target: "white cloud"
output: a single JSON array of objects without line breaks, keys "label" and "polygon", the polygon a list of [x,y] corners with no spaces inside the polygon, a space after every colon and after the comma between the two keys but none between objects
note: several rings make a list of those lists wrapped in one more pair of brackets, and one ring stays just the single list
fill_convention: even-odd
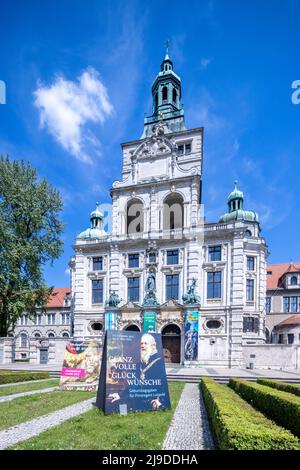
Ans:
[{"label": "white cloud", "polygon": [[212,61],[212,59],[211,58],[207,58],[203,57],[200,62],[201,70],[205,70],[210,64]]},{"label": "white cloud", "polygon": [[50,134],[61,144],[63,148],[79,160],[86,163],[92,163],[92,159],[89,154],[89,150],[98,154],[100,153],[100,142],[88,127],[88,123],[98,123],[103,124],[113,111],[113,107],[109,99],[107,91],[100,79],[99,75],[95,69],[90,67],[78,77],[77,81],[66,80],[63,76],[59,75],[50,86],[40,84],[34,93],[35,99],[34,103],[40,112],[40,122],[42,127],[47,129]]}]

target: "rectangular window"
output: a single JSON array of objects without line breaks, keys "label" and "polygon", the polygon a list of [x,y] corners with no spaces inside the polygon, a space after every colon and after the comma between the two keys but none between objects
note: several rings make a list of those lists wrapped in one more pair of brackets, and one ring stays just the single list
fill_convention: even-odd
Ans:
[{"label": "rectangular window", "polygon": [[99,271],[103,270],[103,258],[101,257],[93,257],[93,271]]},{"label": "rectangular window", "polygon": [[185,147],[185,153],[191,153],[191,144],[189,143],[190,144],[186,144]]},{"label": "rectangular window", "polygon": [[254,301],[254,280],[252,279],[247,279],[246,282],[246,300],[249,301]]},{"label": "rectangular window", "polygon": [[221,271],[217,271],[215,272],[211,272],[207,273],[207,297],[208,299],[221,298]]},{"label": "rectangular window", "polygon": [[251,256],[247,256],[247,270],[250,271],[254,271],[255,269],[255,258]]},{"label": "rectangular window", "polygon": [[133,254],[129,254],[128,257],[128,264],[129,268],[138,268],[139,266],[139,254],[137,253]]},{"label": "rectangular window", "polygon": [[294,342],[294,334],[288,334],[288,344],[293,344]]},{"label": "rectangular window", "polygon": [[61,322],[64,326],[65,325],[69,324],[69,319],[70,315],[67,313],[62,313],[61,316]]},{"label": "rectangular window", "polygon": [[55,323],[55,315],[54,313],[52,314],[48,314],[47,317],[47,321],[48,325],[54,325]]},{"label": "rectangular window", "polygon": [[209,261],[221,261],[221,246],[210,246],[208,250],[209,256]]},{"label": "rectangular window", "polygon": [[258,333],[259,331],[259,318],[255,317],[243,317],[243,332],[246,333],[248,332],[253,333]]},{"label": "rectangular window", "polygon": [[291,308],[291,312],[295,313],[296,312],[298,311],[298,297],[294,296],[292,296],[290,302]]},{"label": "rectangular window", "polygon": [[171,299],[173,299],[178,300],[179,296],[179,277],[178,273],[173,275],[166,275],[166,299],[167,301]]},{"label": "rectangular window", "polygon": [[128,280],[128,301],[137,302],[139,302],[139,300],[140,294],[139,296],[140,288],[140,278],[138,277],[129,277]]},{"label": "rectangular window", "polygon": [[178,154],[182,155],[184,152],[184,145],[178,145]]},{"label": "rectangular window", "polygon": [[168,250],[167,253],[167,265],[171,265],[178,264],[179,262],[179,250]]},{"label": "rectangular window", "polygon": [[289,313],[290,311],[290,297],[283,297],[283,312],[285,313]]},{"label": "rectangular window", "polygon": [[98,279],[100,280],[92,280],[92,304],[93,304],[103,303],[103,279]]},{"label": "rectangular window", "polygon": [[278,344],[283,344],[283,334],[279,334],[278,339]]},{"label": "rectangular window", "polygon": [[271,297],[266,297],[266,313],[270,313],[271,311]]},{"label": "rectangular window", "polygon": [[37,315],[37,325],[41,325],[42,323],[42,316],[41,315]]}]

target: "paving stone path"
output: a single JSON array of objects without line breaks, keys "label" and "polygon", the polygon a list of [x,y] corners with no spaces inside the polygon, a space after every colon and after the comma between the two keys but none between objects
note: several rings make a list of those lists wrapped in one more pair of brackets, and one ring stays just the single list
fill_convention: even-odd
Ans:
[{"label": "paving stone path", "polygon": [[65,421],[88,411],[93,407],[93,402],[95,402],[95,398],[91,398],[62,409],[15,426],[2,431],[0,431],[0,449],[4,449],[17,443],[31,438],[47,430],[48,429],[59,425]]},{"label": "paving stone path", "polygon": [[58,388],[56,385],[55,387],[51,387],[43,389],[39,389],[31,391],[23,392],[15,394],[8,395],[6,396],[0,397],[0,403],[5,402],[12,400],[16,398],[21,398],[19,397],[27,396],[40,393],[46,393],[51,392],[57,389]]},{"label": "paving stone path", "polygon": [[163,450],[213,450],[214,446],[203,398],[198,384],[187,383],[185,386],[182,394],[176,409],[170,426],[163,444]]}]

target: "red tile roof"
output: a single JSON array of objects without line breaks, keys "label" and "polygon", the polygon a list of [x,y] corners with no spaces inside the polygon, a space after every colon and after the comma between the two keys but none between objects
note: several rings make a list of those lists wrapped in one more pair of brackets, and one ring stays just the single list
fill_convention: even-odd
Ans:
[{"label": "red tile roof", "polygon": [[294,325],[300,325],[300,316],[299,314],[297,315],[293,315],[287,319],[283,321],[276,325],[276,329],[278,327]]},{"label": "red tile roof", "polygon": [[49,299],[47,304],[47,308],[54,308],[63,307],[64,303],[65,295],[71,293],[71,289],[69,288],[54,288],[50,298]]},{"label": "red tile roof", "polygon": [[282,283],[281,282],[282,275],[288,272],[300,272],[300,264],[299,262],[297,263],[275,264],[271,264],[267,266],[267,272],[269,272],[272,274],[267,274],[267,289],[270,290],[275,290],[278,288],[283,287]]}]

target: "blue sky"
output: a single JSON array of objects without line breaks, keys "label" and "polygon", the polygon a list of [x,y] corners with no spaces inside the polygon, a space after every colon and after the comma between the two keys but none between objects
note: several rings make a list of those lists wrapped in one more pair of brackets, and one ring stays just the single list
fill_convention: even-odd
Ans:
[{"label": "blue sky", "polygon": [[299,193],[300,147],[300,106],[291,103],[292,82],[300,78],[299,56],[300,38],[299,26],[300,0],[242,0],[153,1],[51,0],[5,1],[0,5],[0,80],[5,81],[7,88],[6,105],[0,105],[0,154],[9,154],[12,158],[29,160],[39,173],[60,190],[64,201],[63,219],[67,226],[64,236],[64,254],[52,267],[46,266],[45,276],[49,285],[68,286],[69,280],[66,270],[75,235],[89,226],[89,214],[97,202],[110,203],[109,189],[114,180],[120,179],[122,158],[120,143],[141,137],[144,112],[151,112],[151,84],[163,60],[165,39],[170,38],[170,54],[183,85],[183,98],[187,127],[204,127],[203,201],[207,220],[216,221],[226,210],[226,200],[236,177],[245,197],[245,207],[259,213],[270,252],[269,263],[300,261],[299,229],[300,225]]}]

